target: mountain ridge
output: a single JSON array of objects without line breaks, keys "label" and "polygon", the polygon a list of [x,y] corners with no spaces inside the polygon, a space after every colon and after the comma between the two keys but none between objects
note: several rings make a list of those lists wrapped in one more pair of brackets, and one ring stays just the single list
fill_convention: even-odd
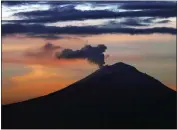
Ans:
[{"label": "mountain ridge", "polygon": [[109,70],[116,67],[116,68],[119,67],[123,67],[124,69],[129,68],[133,69],[137,71],[139,71],[134,67],[129,65],[122,62],[117,62],[119,63],[116,63],[110,66],[111,65],[106,65],[102,67],[102,68],[97,70],[91,74],[80,80],[75,82],[76,83],[73,83],[65,88],[62,89],[55,92],[53,92],[43,96],[31,99],[29,99],[24,101],[8,104],[3,105],[3,106],[7,106],[19,103],[28,102],[26,101],[34,100],[38,98],[44,97],[50,95],[52,95],[58,92],[59,91],[60,91],[64,90],[70,86],[73,86],[71,85],[75,84],[79,82],[83,82],[83,81],[88,79],[86,78],[90,78],[93,74],[95,77],[95,74],[99,73],[101,71],[105,71],[105,69],[109,69]]}]

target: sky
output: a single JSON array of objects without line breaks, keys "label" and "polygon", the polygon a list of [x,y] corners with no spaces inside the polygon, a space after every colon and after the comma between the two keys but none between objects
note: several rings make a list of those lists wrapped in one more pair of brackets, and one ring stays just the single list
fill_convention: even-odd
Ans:
[{"label": "sky", "polygon": [[22,101],[41,96],[43,96],[66,87],[90,74],[105,65],[110,65],[119,62],[124,62],[134,66],[139,70],[152,76],[170,88],[176,91],[176,26],[177,6],[175,1],[153,1],[149,2],[141,1],[137,2],[131,1],[116,1],[112,2],[104,1],[100,2],[78,1],[24,1],[4,1],[2,4],[2,88],[2,103],[7,104]]}]

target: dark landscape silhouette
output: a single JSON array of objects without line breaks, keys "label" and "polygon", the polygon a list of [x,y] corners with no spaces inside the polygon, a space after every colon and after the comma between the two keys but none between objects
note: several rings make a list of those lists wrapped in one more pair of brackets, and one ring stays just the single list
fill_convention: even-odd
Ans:
[{"label": "dark landscape silhouette", "polygon": [[41,97],[18,103],[2,106],[2,128],[72,128],[176,128],[176,92],[170,89],[157,80],[150,76],[137,70],[135,67],[134,67],[121,62],[108,66],[109,65],[104,66],[85,78],[57,92]]}]

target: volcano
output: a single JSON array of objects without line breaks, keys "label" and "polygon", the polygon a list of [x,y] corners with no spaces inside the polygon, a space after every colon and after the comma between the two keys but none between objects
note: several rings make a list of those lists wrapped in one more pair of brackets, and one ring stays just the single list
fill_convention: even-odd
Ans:
[{"label": "volcano", "polygon": [[84,128],[82,129],[91,128],[127,128],[125,129],[136,128],[148,129],[155,128],[176,128],[176,92],[172,90],[157,80],[150,76],[137,70],[136,68],[124,63],[120,62],[115,64],[103,67],[93,73],[85,78],[63,89],[45,96],[26,101],[2,106],[2,128],[15,129],[23,128],[28,129],[39,128],[43,129],[50,128],[69,128]]}]

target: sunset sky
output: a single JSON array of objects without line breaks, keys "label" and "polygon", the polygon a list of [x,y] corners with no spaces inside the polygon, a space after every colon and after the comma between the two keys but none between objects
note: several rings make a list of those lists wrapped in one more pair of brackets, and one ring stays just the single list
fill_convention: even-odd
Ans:
[{"label": "sunset sky", "polygon": [[42,96],[61,89],[81,79],[90,74],[105,64],[111,65],[117,62],[124,62],[134,66],[140,71],[148,74],[157,79],[170,88],[176,91],[176,18],[177,14],[176,7],[176,2],[142,2],[128,2],[124,1],[120,2],[68,2],[56,1],[50,2],[46,1],[24,2],[7,1],[2,3],[2,90],[2,103],[5,104],[22,101],[36,97]]}]

